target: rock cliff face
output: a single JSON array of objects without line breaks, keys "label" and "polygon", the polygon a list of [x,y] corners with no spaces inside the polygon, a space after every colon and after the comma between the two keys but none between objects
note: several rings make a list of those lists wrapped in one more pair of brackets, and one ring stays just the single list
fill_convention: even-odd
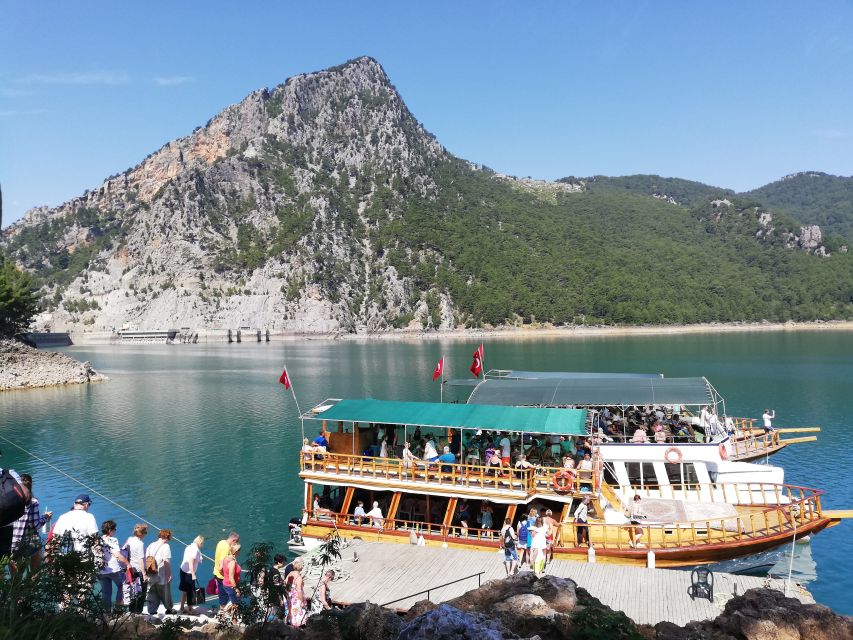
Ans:
[{"label": "rock cliff face", "polygon": [[416,311],[420,300],[412,295],[411,282],[399,277],[370,241],[368,209],[382,211],[375,194],[397,200],[407,193],[428,196],[433,187],[429,167],[447,156],[445,150],[414,119],[376,60],[364,57],[323,72],[296,76],[272,90],[256,91],[185,138],[171,142],[125,173],[108,178],[101,186],[57,208],[36,208],[4,232],[6,242],[18,264],[48,276],[53,309],[39,319],[56,330],[77,329],[109,330],[129,323],[139,328],[263,326],[274,330],[345,331],[385,328],[402,313]]}]

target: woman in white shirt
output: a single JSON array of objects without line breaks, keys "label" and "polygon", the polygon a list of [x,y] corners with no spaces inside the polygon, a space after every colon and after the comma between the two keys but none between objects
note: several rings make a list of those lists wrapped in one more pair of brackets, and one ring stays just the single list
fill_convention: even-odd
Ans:
[{"label": "woman in white shirt", "polygon": [[133,582],[124,585],[124,602],[128,604],[129,612],[134,613],[141,613],[146,599],[147,589],[147,582],[144,567],[145,546],[144,539],[149,531],[147,525],[139,523],[134,528],[133,535],[128,538],[122,548],[127,552],[130,566],[133,572]]},{"label": "woman in white shirt", "polygon": [[[191,544],[186,547],[184,553],[182,562],[180,566],[180,574],[179,589],[181,593],[180,613],[187,613],[191,615],[196,614],[193,605],[200,604],[195,602],[194,592],[197,579],[197,569],[204,559],[200,550],[204,542],[204,537],[200,536],[196,536]],[[186,603],[189,607],[184,609]]]},{"label": "woman in white shirt", "polygon": [[402,456],[403,464],[404,468],[412,468],[415,460],[418,460],[411,451],[409,442],[405,442],[403,448]]},{"label": "woman in white shirt", "polygon": [[101,529],[102,533],[101,540],[104,558],[104,565],[100,571],[98,577],[100,583],[102,600],[105,612],[110,612],[112,608],[112,588],[115,584],[116,591],[115,604],[119,605],[123,604],[123,587],[124,578],[123,569],[127,566],[128,560],[121,554],[118,541],[114,536],[117,528],[115,521],[107,520],[102,525]]},{"label": "woman in white shirt", "polygon": [[433,462],[438,459],[438,455],[436,447],[434,442],[431,436],[427,441],[424,450],[423,458],[428,461]]}]

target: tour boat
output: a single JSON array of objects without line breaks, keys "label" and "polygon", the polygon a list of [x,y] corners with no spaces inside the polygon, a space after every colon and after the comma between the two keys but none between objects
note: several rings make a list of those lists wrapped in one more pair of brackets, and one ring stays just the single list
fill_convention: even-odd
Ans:
[{"label": "tour boat", "polygon": [[[576,471],[545,465],[516,468],[486,465],[463,449],[459,451],[460,463],[400,460],[400,448],[416,434],[432,437],[440,453],[445,443],[458,450],[469,435],[507,434],[515,451],[523,450],[534,434],[547,438],[585,438],[592,413],[586,410],[444,403],[402,402],[367,399],[326,399],[301,416],[303,435],[322,430],[329,445],[300,450],[300,476],[305,484],[301,548],[308,549],[321,543],[334,530],[344,537],[378,541],[450,546],[494,551],[499,546],[498,533],[506,518],[514,525],[532,507],[542,514],[550,510],[555,523],[554,557],[585,560],[593,553],[599,562],[646,565],[652,553],[657,566],[689,566],[737,558],[770,549],[837,524],[845,514],[822,509],[822,491],[782,484],[780,468],[719,459],[719,445],[647,445],[605,444],[595,447],[589,468]],[[588,495],[591,499],[587,532],[591,547],[577,543],[582,527],[573,517],[578,504]],[[632,525],[628,510],[636,495],[640,495],[644,519]],[[380,431],[388,441],[389,458],[376,455],[375,449]],[[457,517],[468,504],[467,527]],[[358,502],[362,502],[365,517],[354,514]]]}]

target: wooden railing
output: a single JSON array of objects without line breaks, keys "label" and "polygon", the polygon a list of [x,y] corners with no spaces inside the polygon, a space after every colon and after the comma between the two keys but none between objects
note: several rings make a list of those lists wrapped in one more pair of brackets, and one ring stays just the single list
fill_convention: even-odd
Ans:
[{"label": "wooden railing", "polygon": [[515,469],[499,466],[489,466],[416,460],[406,465],[399,459],[335,453],[315,453],[311,454],[300,452],[300,464],[303,471],[349,476],[355,478],[381,479],[390,483],[396,481],[420,482],[449,487],[469,487],[494,491],[519,491],[529,495],[533,492],[536,485],[536,469],[532,467],[527,469]]},{"label": "wooden railing", "polygon": [[[632,550],[630,530],[642,530],[640,540],[644,550],[681,549],[695,548],[715,544],[742,543],[794,532],[822,518],[820,498],[822,491],[793,486],[763,485],[765,491],[774,486],[792,501],[779,505],[757,505],[753,511],[742,512],[732,516],[670,523],[640,524],[627,523],[611,524],[590,521],[587,525],[590,539],[597,549]],[[352,514],[344,514],[323,510],[316,513],[309,510],[307,514],[309,523],[319,524],[330,523],[363,529],[365,533],[390,534],[409,532],[434,540],[474,542],[494,547],[499,544],[499,529],[464,528],[458,523],[436,523],[395,518],[384,519],[380,527],[374,526],[367,517],[359,524]],[[570,521],[557,524],[555,549],[576,549],[578,524]]]},{"label": "wooden railing", "polygon": [[736,432],[736,436],[730,439],[732,450],[731,456],[736,459],[751,454],[759,454],[771,451],[780,445],[780,439],[779,434],[776,430],[769,433],[757,433],[748,430]]}]

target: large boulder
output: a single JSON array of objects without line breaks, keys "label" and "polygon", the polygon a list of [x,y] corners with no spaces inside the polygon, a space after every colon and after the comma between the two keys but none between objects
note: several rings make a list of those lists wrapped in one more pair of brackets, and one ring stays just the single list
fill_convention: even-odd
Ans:
[{"label": "large boulder", "polygon": [[480,587],[448,602],[452,606],[465,611],[469,610],[488,611],[497,603],[522,594],[531,594],[539,597],[550,608],[559,613],[571,612],[577,606],[576,584],[571,580],[548,575],[538,578],[529,571],[505,578],[489,581]]},{"label": "large boulder", "polygon": [[404,626],[399,636],[399,640],[514,640],[519,637],[505,628],[498,620],[482,613],[460,610],[447,604],[443,604],[409,622]]},{"label": "large boulder", "polygon": [[310,617],[306,626],[304,636],[306,640],[397,640],[404,622],[396,613],[369,602],[352,605],[341,610],[334,610]]},{"label": "large boulder", "polygon": [[815,604],[804,604],[794,598],[787,598],[779,591],[768,589],[751,589],[739,597],[733,598],[727,603],[722,614],[708,625],[715,633],[714,637],[732,637],[741,640],[835,640],[843,638],[853,638],[853,618],[836,614],[826,606]]}]

